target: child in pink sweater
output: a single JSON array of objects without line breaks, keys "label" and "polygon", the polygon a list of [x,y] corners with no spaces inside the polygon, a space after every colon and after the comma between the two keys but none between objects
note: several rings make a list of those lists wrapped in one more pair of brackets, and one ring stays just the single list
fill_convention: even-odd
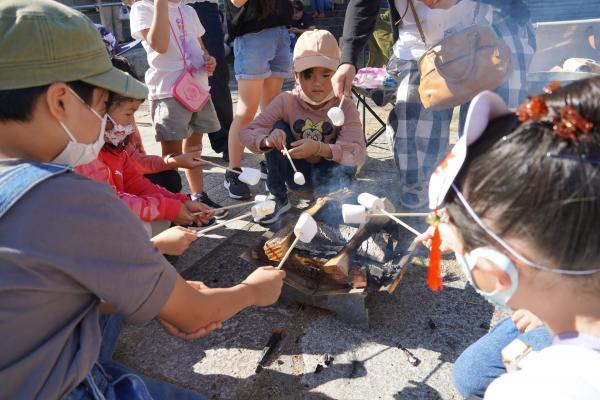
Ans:
[{"label": "child in pink sweater", "polygon": [[[351,184],[357,166],[365,162],[366,148],[358,112],[350,98],[344,98],[341,106],[346,120],[341,127],[335,127],[327,115],[329,109],[339,105],[340,99],[334,98],[331,77],[339,64],[339,48],[332,34],[324,30],[313,30],[302,33],[296,44],[293,57],[294,71],[298,85],[293,91],[281,93],[256,119],[240,132],[240,139],[243,145],[255,153],[266,153],[268,173],[267,188],[277,205],[275,213],[256,221],[267,224],[275,222],[282,214],[290,209],[287,194],[288,188],[301,191],[329,192]],[[304,174],[306,185],[299,185],[294,182],[294,171],[283,150],[284,146],[288,148],[297,170]]]}]

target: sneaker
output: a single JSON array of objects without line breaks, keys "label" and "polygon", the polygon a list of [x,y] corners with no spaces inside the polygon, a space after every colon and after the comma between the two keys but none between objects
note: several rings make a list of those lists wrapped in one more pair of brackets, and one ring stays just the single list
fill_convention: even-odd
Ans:
[{"label": "sneaker", "polygon": [[[222,206],[210,199],[206,193],[207,192],[202,192],[198,198],[196,200],[212,208],[221,208]],[[229,212],[228,210],[221,210],[214,213],[214,217],[217,219],[222,219],[226,217],[228,217],[227,216]]]},{"label": "sneaker", "polygon": [[261,218],[255,218],[254,222],[261,224],[271,224],[277,221],[281,215],[290,210],[291,206],[288,200],[287,195],[285,197],[281,197],[270,195],[268,198],[275,201],[276,205],[274,213]]},{"label": "sneaker", "polygon": [[[230,198],[237,199],[247,199],[251,197],[251,193],[248,184],[244,183],[239,180],[239,175],[235,173],[230,171],[226,171],[225,175],[224,186],[228,190]],[[242,171],[241,168],[235,168],[235,170]]]},{"label": "sneaker", "polygon": [[428,201],[428,194],[425,185],[421,184],[415,184],[411,185],[403,184],[400,189],[400,196],[399,203],[403,206],[405,210],[412,210],[417,211],[426,208]]},{"label": "sneaker", "polygon": [[265,162],[264,160],[259,162],[259,165],[261,173],[261,179],[266,181],[268,172],[266,160]]}]

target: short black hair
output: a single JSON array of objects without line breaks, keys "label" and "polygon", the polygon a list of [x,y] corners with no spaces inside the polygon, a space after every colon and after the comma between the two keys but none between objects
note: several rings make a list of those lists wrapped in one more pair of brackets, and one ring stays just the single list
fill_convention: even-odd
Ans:
[{"label": "short black hair", "polygon": [[304,9],[304,5],[301,1],[297,0],[296,0],[292,3],[294,10],[299,11],[303,11]]},{"label": "short black hair", "polygon": [[313,68],[309,68],[305,70],[304,70],[299,73],[302,78],[306,80],[311,79],[313,71]]},{"label": "short black hair", "polygon": [[[529,243],[537,253],[546,257],[553,266],[565,269],[582,270],[598,267],[600,262],[600,230],[597,225],[600,218],[600,77],[576,82],[541,96],[548,108],[548,113],[542,120],[520,123],[515,115],[504,116],[491,121],[480,139],[471,145],[464,165],[455,182],[475,212],[501,237],[521,238]],[[448,214],[460,232],[466,252],[485,245],[498,245],[474,220],[451,189],[446,199]],[[573,107],[582,116],[594,124],[590,133],[581,135],[577,143],[561,138],[553,129],[565,105]]]},{"label": "short black hair", "polygon": [[[4,90],[0,90],[0,122],[7,122],[11,121],[20,122],[30,122],[34,109],[40,97],[45,94],[50,85],[44,85],[28,88]],[[92,99],[94,86],[81,81],[66,82],[81,98],[85,102],[89,104]]]}]

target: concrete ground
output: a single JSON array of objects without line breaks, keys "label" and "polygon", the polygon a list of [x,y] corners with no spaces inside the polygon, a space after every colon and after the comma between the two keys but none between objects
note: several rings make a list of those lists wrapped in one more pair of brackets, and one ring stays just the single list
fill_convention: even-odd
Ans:
[{"label": "concrete ground", "polygon": [[[360,329],[342,322],[329,312],[283,300],[271,307],[246,309],[223,324],[223,328],[202,339],[190,342],[169,337],[155,321],[145,326],[126,326],[122,332],[116,353],[117,360],[145,374],[190,388],[213,399],[460,399],[452,384],[452,363],[464,349],[484,334],[503,314],[497,311],[470,287],[454,261],[449,258],[443,261],[444,291],[432,292],[426,286],[426,259],[416,257],[394,294],[376,293],[367,298],[370,329]],[[242,281],[254,268],[238,256],[254,245],[265,229],[257,224],[241,221],[196,241],[188,251],[176,261],[175,266],[186,279],[200,280],[211,286],[230,286]],[[371,192],[395,200],[399,183],[384,134],[369,149],[369,158],[359,174],[355,190]],[[234,204],[223,187],[224,170],[208,166],[205,176],[206,190],[215,201],[225,205]],[[259,355],[275,327],[284,327],[286,333],[267,368],[257,375],[255,370]],[[155,143],[147,107],[143,105],[137,116],[147,151],[160,155],[160,147]],[[411,365],[399,345],[409,349],[421,362],[416,366]],[[221,163],[220,156],[213,153],[205,136],[205,158]],[[243,165],[256,167],[260,157],[247,153]],[[317,365],[324,365],[325,353],[334,356],[334,362],[317,373]],[[264,193],[262,182],[251,190],[256,193]],[[367,122],[369,132],[374,129],[374,119]]]}]

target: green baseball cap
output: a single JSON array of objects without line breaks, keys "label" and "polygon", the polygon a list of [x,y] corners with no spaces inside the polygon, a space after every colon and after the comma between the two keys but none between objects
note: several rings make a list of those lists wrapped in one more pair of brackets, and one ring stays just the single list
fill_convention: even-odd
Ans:
[{"label": "green baseball cap", "polygon": [[82,81],[129,98],[144,99],[148,92],[144,84],[126,73],[113,67],[101,37],[92,21],[80,12],[52,0],[0,0],[0,90],[19,89],[47,85],[56,82]]}]

